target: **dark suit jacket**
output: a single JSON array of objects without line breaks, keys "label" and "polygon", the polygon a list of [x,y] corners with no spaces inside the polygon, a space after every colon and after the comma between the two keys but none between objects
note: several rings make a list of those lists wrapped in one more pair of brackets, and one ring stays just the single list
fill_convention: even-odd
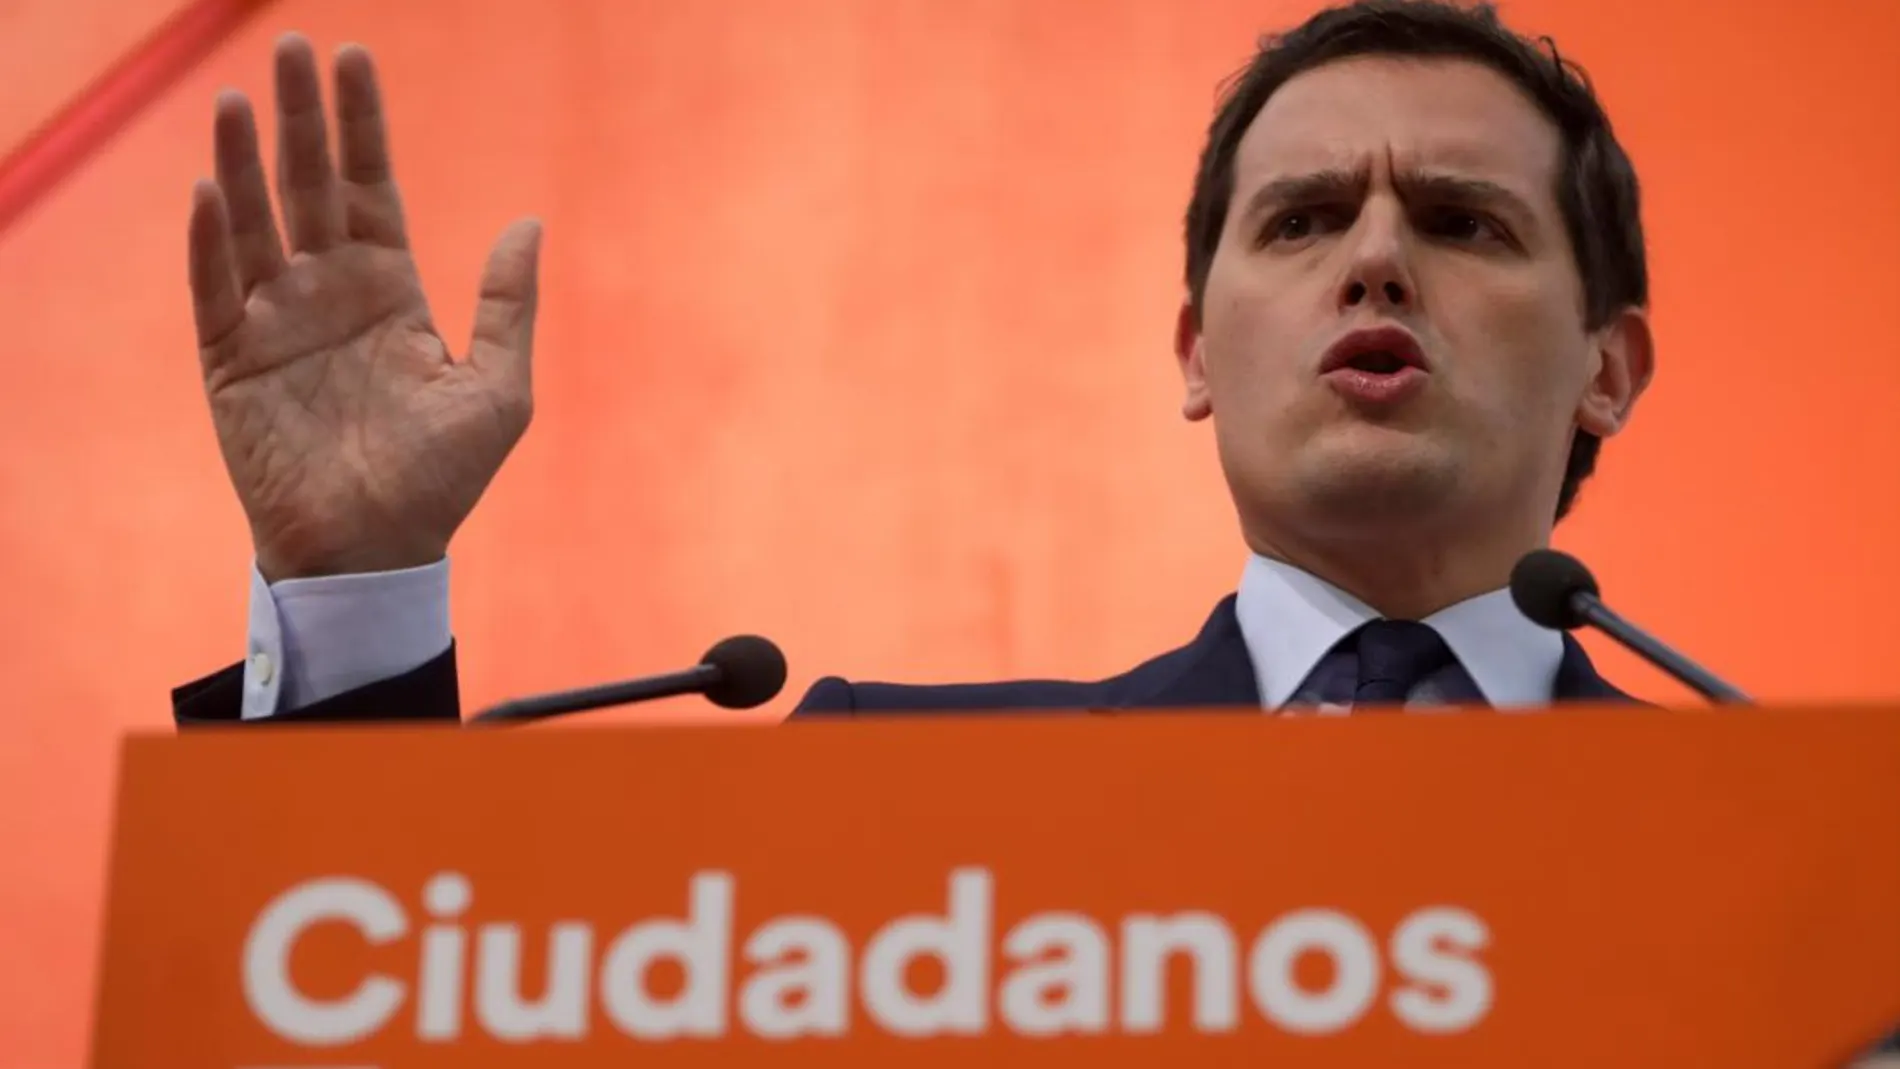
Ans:
[{"label": "dark suit jacket", "polygon": [[[1259,706],[1260,699],[1251,661],[1238,624],[1233,594],[1219,604],[1191,643],[1146,662],[1126,673],[1098,682],[1035,680],[975,684],[927,685],[856,683],[832,676],[816,681],[798,705],[794,717],[921,712],[1005,712],[1029,710],[1109,710]],[[413,720],[456,722],[461,718],[453,648],[414,671],[258,723]],[[173,691],[174,713],[178,725],[239,721],[243,670],[240,663]],[[1566,634],[1564,654],[1555,683],[1555,698],[1564,702],[1630,702],[1635,700],[1599,676],[1581,646]]]}]

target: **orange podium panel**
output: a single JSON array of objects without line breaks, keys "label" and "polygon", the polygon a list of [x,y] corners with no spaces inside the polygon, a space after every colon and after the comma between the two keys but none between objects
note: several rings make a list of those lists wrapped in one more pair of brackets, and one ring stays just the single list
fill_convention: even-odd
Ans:
[{"label": "orange podium panel", "polygon": [[1672,712],[1622,710],[1303,718],[1203,714],[918,718],[723,728],[528,730],[240,730],[130,739],[124,751],[92,1061],[100,1069],[320,1067],[1011,1066],[1838,1066],[1900,1022],[1900,713],[1877,709]]}]

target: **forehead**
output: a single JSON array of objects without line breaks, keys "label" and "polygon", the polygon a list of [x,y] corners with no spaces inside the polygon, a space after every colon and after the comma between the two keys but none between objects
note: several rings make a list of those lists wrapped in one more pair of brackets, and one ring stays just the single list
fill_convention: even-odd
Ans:
[{"label": "forehead", "polygon": [[1363,56],[1331,62],[1293,77],[1275,92],[1244,134],[1235,159],[1236,194],[1244,197],[1255,185],[1277,178],[1328,170],[1369,171],[1375,176],[1421,169],[1491,180],[1509,188],[1530,204],[1555,210],[1554,186],[1561,148],[1557,129],[1525,92],[1492,68],[1463,59]]}]

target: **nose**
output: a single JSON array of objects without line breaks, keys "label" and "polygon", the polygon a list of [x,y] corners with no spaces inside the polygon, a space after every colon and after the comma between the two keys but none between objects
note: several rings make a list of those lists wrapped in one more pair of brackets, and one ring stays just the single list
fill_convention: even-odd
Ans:
[{"label": "nose", "polygon": [[1417,297],[1409,261],[1406,227],[1402,212],[1369,202],[1353,225],[1349,241],[1345,243],[1348,260],[1339,290],[1339,308],[1343,311],[1367,307],[1394,311],[1411,308]]},{"label": "nose", "polygon": [[1348,283],[1342,301],[1342,307],[1357,307],[1367,303],[1370,296],[1375,293],[1382,299],[1377,303],[1396,308],[1402,308],[1410,303],[1409,292],[1403,283],[1395,279],[1387,279],[1381,282],[1368,283],[1364,280],[1355,279]]}]

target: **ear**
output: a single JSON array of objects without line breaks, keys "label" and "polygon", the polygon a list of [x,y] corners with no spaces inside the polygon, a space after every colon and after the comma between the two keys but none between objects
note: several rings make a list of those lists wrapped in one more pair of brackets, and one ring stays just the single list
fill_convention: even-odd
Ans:
[{"label": "ear", "polygon": [[1627,422],[1637,400],[1650,383],[1654,368],[1653,342],[1647,311],[1633,307],[1625,309],[1592,336],[1598,356],[1597,370],[1580,401],[1576,419],[1579,428],[1604,439],[1618,433]]},{"label": "ear", "polygon": [[1206,380],[1202,334],[1190,298],[1184,297],[1178,314],[1174,348],[1185,386],[1182,414],[1189,421],[1203,420],[1211,415],[1211,401]]}]

